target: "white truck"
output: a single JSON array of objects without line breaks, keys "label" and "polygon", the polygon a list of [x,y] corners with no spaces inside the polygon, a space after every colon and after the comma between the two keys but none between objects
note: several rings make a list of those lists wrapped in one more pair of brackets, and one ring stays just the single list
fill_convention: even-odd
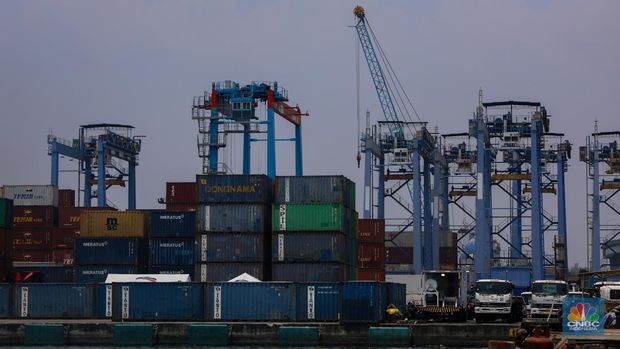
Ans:
[{"label": "white truck", "polygon": [[525,307],[523,300],[517,297],[513,297],[512,293],[514,289],[514,285],[509,280],[493,279],[482,279],[477,281],[475,289],[475,306],[474,310],[476,322],[479,323],[500,319],[507,322],[518,322],[522,320]]},{"label": "white truck", "polygon": [[562,311],[562,303],[568,292],[568,285],[566,281],[560,280],[537,280],[532,283],[531,291],[532,293],[531,303],[528,315],[528,321],[539,323],[561,323]]}]

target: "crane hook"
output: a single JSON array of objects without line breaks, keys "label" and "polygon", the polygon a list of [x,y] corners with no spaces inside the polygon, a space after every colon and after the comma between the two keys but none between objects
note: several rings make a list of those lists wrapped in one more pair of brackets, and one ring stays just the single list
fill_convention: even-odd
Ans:
[{"label": "crane hook", "polygon": [[357,161],[358,168],[360,168],[361,156],[359,151],[358,151],[356,159]]}]

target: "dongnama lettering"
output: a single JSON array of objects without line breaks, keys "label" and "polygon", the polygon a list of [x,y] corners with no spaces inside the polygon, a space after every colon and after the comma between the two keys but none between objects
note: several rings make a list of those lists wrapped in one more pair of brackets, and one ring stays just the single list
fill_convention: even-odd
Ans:
[{"label": "dongnama lettering", "polygon": [[252,193],[256,192],[255,186],[247,185],[213,185],[211,186],[206,186],[205,189],[206,192],[215,193]]}]

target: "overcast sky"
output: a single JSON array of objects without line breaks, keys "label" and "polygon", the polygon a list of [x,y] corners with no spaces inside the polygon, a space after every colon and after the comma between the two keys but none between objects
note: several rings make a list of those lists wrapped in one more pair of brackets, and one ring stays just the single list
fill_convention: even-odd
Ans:
[{"label": "overcast sky", "polygon": [[[45,138],[49,131],[68,139],[75,137],[80,124],[105,122],[135,125],[135,134],[145,135],[138,171],[138,207],[157,207],[156,198],[163,197],[165,181],[190,181],[201,168],[196,149],[196,124],[190,117],[192,97],[210,88],[211,82],[229,79],[244,83],[256,80],[277,81],[289,91],[290,99],[312,114],[304,120],[303,130],[305,169],[307,174],[344,174],[357,182],[361,198],[362,173],[356,165],[357,131],[355,108],[355,42],[352,9],[358,3],[366,8],[367,16],[421,117],[443,133],[464,132],[477,102],[478,88],[484,89],[485,101],[512,99],[541,101],[552,115],[551,130],[565,133],[577,150],[598,119],[601,130],[620,130],[617,102],[620,94],[620,2],[612,1],[200,1],[0,1],[0,184],[44,184],[50,182],[50,161]],[[570,262],[585,263],[585,168],[576,155],[571,159],[567,180]],[[361,79],[362,108],[370,110],[374,119],[380,118],[380,109],[364,64]],[[278,145],[278,174],[294,174],[292,143]],[[266,171],[264,146],[257,145],[252,172]],[[279,121],[276,132],[283,137],[293,136],[293,128]],[[76,177],[66,173],[61,176],[61,185],[75,188]],[[235,144],[227,156],[237,164],[242,150]],[[110,193],[116,204],[125,207],[124,191]],[[76,168],[75,162],[61,161],[62,169]]]}]

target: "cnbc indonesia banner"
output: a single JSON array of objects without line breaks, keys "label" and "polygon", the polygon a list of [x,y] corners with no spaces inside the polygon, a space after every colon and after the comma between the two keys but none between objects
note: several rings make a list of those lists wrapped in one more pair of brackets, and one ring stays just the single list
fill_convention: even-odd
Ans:
[{"label": "cnbc indonesia banner", "polygon": [[563,333],[566,335],[584,335],[595,336],[604,334],[604,300],[600,298],[566,298],[563,303]]}]

